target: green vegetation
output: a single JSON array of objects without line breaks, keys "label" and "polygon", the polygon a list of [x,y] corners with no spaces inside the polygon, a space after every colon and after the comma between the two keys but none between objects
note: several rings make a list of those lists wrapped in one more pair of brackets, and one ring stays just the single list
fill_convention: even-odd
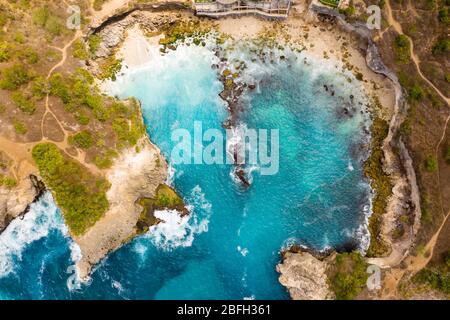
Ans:
[{"label": "green vegetation", "polygon": [[450,251],[448,251],[446,255],[442,264],[438,267],[432,269],[428,267],[423,269],[414,276],[413,281],[419,284],[425,284],[436,290],[440,291],[450,296]]},{"label": "green vegetation", "polygon": [[5,62],[9,60],[11,56],[11,51],[10,47],[7,42],[0,42],[0,62]]},{"label": "green vegetation", "polygon": [[48,91],[47,81],[43,78],[41,76],[34,78],[31,90],[33,96],[39,100],[43,99],[46,95],[47,95]]},{"label": "green vegetation", "polygon": [[2,78],[0,81],[0,88],[10,90],[17,90],[21,86],[28,83],[32,78],[31,73],[21,64],[14,64],[12,67],[6,68],[2,70]]},{"label": "green vegetation", "polygon": [[96,155],[94,163],[100,169],[107,169],[111,167],[113,163],[113,159],[118,156],[118,154],[114,149],[110,149],[97,156]]},{"label": "green vegetation", "polygon": [[17,134],[23,135],[27,133],[28,131],[28,130],[26,126],[23,122],[19,121],[14,121],[14,127]]},{"label": "green vegetation", "polygon": [[318,0],[322,3],[329,6],[336,8],[339,4],[339,0]]},{"label": "green vegetation", "polygon": [[435,55],[441,55],[450,53],[450,39],[448,38],[442,38],[444,39],[439,39],[435,44],[432,49],[432,53]]},{"label": "green vegetation", "polygon": [[102,10],[102,7],[105,2],[105,0],[94,0],[93,6],[94,10],[98,11]]},{"label": "green vegetation", "polygon": [[392,190],[392,186],[389,178],[384,172],[382,163],[384,158],[382,147],[384,139],[388,136],[389,124],[384,120],[378,117],[376,117],[373,121],[371,128],[372,140],[372,146],[371,154],[364,166],[364,170],[365,174],[370,180],[371,185],[375,193],[372,203],[372,214],[369,220],[369,229],[371,236],[370,245],[366,255],[371,257],[384,255],[388,250],[387,246],[381,238],[381,233],[382,217],[386,210],[387,200],[391,194]]},{"label": "green vegetation", "polygon": [[450,165],[450,146],[448,146],[445,152],[445,159],[448,165],[449,163]]},{"label": "green vegetation", "polygon": [[55,199],[62,211],[66,223],[73,234],[78,235],[84,234],[88,228],[95,224],[109,208],[109,204],[106,196],[106,192],[110,187],[109,183],[106,179],[96,177],[86,168],[76,161],[71,159],[66,159],[57,146],[51,143],[40,143],[35,146],[32,151],[32,156],[46,185],[52,190]]},{"label": "green vegetation", "polygon": [[4,186],[9,189],[15,187],[17,185],[17,181],[13,178],[6,176],[2,174],[0,174],[0,186]]},{"label": "green vegetation", "polygon": [[24,48],[18,52],[18,58],[23,61],[30,64],[35,64],[39,62],[39,56],[37,52],[33,49],[29,47],[26,47]]},{"label": "green vegetation", "polygon": [[331,288],[334,292],[337,300],[351,300],[357,297],[357,296],[365,286],[367,281],[368,275],[366,271],[368,266],[363,257],[357,252],[337,254],[334,264],[331,268],[329,278]]},{"label": "green vegetation", "polygon": [[448,24],[450,23],[449,10],[449,9],[445,7],[441,9],[440,9],[438,14],[438,18],[441,23]]},{"label": "green vegetation", "polygon": [[403,35],[398,35],[395,40],[394,45],[394,51],[396,55],[396,58],[399,63],[408,63],[410,59],[410,42],[407,36]]},{"label": "green vegetation", "polygon": [[157,220],[154,216],[154,211],[167,209],[172,210],[177,210],[184,213],[188,213],[185,210],[183,200],[179,197],[175,191],[168,186],[162,184],[157,187],[155,198],[143,198],[139,199],[138,203],[144,208],[137,223],[136,228],[138,233],[144,233],[148,231],[149,227],[157,223]]},{"label": "green vegetation", "polygon": [[99,35],[95,34],[96,35],[91,35],[88,40],[89,47],[89,51],[93,56],[96,53],[101,42],[101,38]]},{"label": "green vegetation", "polygon": [[87,52],[85,44],[80,40],[76,40],[73,45],[73,56],[78,59],[83,60],[87,60],[89,57],[89,53]]},{"label": "green vegetation", "polygon": [[16,92],[12,94],[11,98],[12,100],[19,109],[23,112],[29,115],[31,115],[35,112],[36,108],[36,106],[33,100],[25,96],[20,92]]},{"label": "green vegetation", "polygon": [[94,144],[94,140],[91,133],[86,130],[84,130],[70,137],[69,138],[69,143],[79,148],[85,149],[89,149]]},{"label": "green vegetation", "polygon": [[33,23],[42,28],[52,37],[60,36],[63,32],[64,28],[62,23],[58,17],[54,13],[50,12],[48,6],[44,6],[34,10],[32,14],[32,19]]},{"label": "green vegetation", "polygon": [[143,135],[145,132],[145,128],[141,118],[140,108],[137,101],[133,100],[130,107],[128,108],[121,103],[117,103],[113,104],[112,109],[114,112],[115,119],[113,121],[113,129],[119,141],[119,146],[135,146],[138,141]]},{"label": "green vegetation", "polygon": [[108,79],[110,79],[114,81],[116,80],[116,74],[121,70],[122,66],[122,60],[119,60],[112,56],[110,58],[106,60],[104,64],[101,65],[101,72],[99,76],[99,79],[103,80]]},{"label": "green vegetation", "polygon": [[417,84],[414,84],[412,88],[409,89],[409,95],[410,99],[417,101],[421,100],[423,98],[424,94],[423,90],[421,86]]},{"label": "green vegetation", "polygon": [[425,169],[429,172],[433,172],[437,170],[438,165],[437,160],[434,156],[430,155],[426,158],[425,163]]}]

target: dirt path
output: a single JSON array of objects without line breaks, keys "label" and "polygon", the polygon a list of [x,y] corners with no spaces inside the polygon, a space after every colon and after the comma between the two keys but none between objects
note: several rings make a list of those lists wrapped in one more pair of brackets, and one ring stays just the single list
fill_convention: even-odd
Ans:
[{"label": "dirt path", "polygon": [[[433,256],[435,247],[440,234],[446,223],[450,215],[450,210],[447,214],[443,211],[442,200],[442,192],[439,192],[441,203],[441,207],[443,218],[443,220],[439,228],[431,238],[424,248],[423,253],[419,254],[416,256],[408,256],[404,261],[406,265],[406,269],[396,268],[392,268],[386,272],[383,286],[383,290],[381,293],[381,299],[398,299],[398,285],[405,275],[411,277],[428,265]],[[446,120],[442,135],[435,149],[435,156],[438,157],[440,147],[445,138],[449,122],[450,122],[450,114]],[[385,258],[376,259],[379,263],[383,263],[389,266],[390,261],[381,261]],[[439,175],[440,169],[437,170],[438,184],[440,189]]]},{"label": "dirt path", "polygon": [[443,94],[428,78],[424,76],[420,68],[420,60],[418,56],[414,52],[414,44],[411,38],[406,35],[403,31],[401,24],[393,17],[392,10],[390,3],[390,0],[386,0],[385,5],[386,3],[387,18],[388,22],[395,30],[399,34],[406,36],[410,44],[410,55],[412,60],[415,65],[418,72],[421,78],[430,85],[447,104],[450,105],[450,99]]}]

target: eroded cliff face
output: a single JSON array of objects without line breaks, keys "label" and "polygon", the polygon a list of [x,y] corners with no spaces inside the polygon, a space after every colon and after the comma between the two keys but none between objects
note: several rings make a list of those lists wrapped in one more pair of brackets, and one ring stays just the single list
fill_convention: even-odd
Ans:
[{"label": "eroded cliff face", "polygon": [[112,168],[108,170],[106,176],[111,185],[107,195],[110,207],[104,216],[82,236],[73,236],[74,240],[81,249],[81,259],[77,264],[78,275],[83,280],[87,279],[94,265],[101,261],[108,253],[117,249],[137,234],[136,226],[143,208],[136,202],[141,198],[146,197],[150,198],[154,196],[158,186],[166,181],[168,166],[158,148],[150,142],[149,138],[145,135],[135,148],[124,150]]},{"label": "eroded cliff face", "polygon": [[42,182],[34,175],[29,175],[19,181],[17,185],[13,188],[0,187],[0,233],[7,227],[12,220],[27,212],[29,205],[37,199],[41,195],[45,188]]},{"label": "eroded cliff face", "polygon": [[328,265],[327,259],[321,260],[315,257],[310,252],[300,252],[297,253],[287,252],[283,255],[283,261],[277,266],[276,270],[281,274],[279,278],[280,283],[287,288],[293,300],[330,300],[334,298],[334,295],[331,291],[328,284],[328,279],[326,272]]}]

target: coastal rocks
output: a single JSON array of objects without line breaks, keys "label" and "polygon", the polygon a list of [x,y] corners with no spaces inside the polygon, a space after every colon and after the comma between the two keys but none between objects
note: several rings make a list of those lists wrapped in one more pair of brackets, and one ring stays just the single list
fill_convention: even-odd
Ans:
[{"label": "coastal rocks", "polygon": [[0,233],[5,229],[12,220],[27,212],[30,204],[34,202],[41,195],[45,189],[45,187],[41,181],[34,175],[30,175],[20,181],[16,187],[10,189],[5,187],[0,187]]},{"label": "coastal rocks", "polygon": [[328,284],[328,279],[326,274],[328,263],[326,260],[321,260],[313,256],[311,253],[302,251],[296,253],[287,251],[289,252],[284,253],[282,263],[277,265],[276,270],[280,273],[279,282],[287,288],[293,300],[330,300],[334,298],[334,295],[331,291]]},{"label": "coastal rocks", "polygon": [[101,39],[100,44],[95,54],[95,58],[106,58],[110,56],[123,40],[127,29],[138,24],[144,30],[146,34],[151,34],[160,33],[163,28],[172,24],[175,22],[176,18],[171,15],[162,13],[156,14],[149,12],[144,12],[136,11],[122,19],[106,25],[96,33]]},{"label": "coastal rocks", "polygon": [[112,185],[106,196],[110,204],[109,209],[101,219],[83,235],[73,237],[80,248],[82,257],[77,263],[78,275],[83,281],[87,280],[93,266],[101,261],[108,253],[117,249],[136,235],[136,227],[143,209],[137,202],[143,197],[154,198],[157,188],[166,181],[168,167],[158,148],[151,143],[146,135],[141,140],[136,148],[131,148],[123,152],[112,168],[107,172],[107,178]]}]

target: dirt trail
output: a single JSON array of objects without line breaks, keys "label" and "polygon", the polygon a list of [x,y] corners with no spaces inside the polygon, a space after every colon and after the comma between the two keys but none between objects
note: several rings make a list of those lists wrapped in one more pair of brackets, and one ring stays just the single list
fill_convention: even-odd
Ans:
[{"label": "dirt trail", "polygon": [[[387,271],[384,281],[383,290],[380,297],[383,299],[394,299],[398,298],[398,293],[397,289],[400,281],[407,274],[410,278],[427,266],[433,256],[435,247],[440,234],[446,223],[450,215],[450,211],[445,214],[442,204],[442,193],[440,190],[441,208],[443,216],[443,220],[439,228],[431,238],[424,248],[422,253],[415,256],[408,256],[404,261],[407,269],[393,268]],[[441,138],[436,146],[435,153],[437,159],[440,147],[445,138],[448,125],[450,121],[450,114],[446,120],[444,129]],[[437,173],[439,189],[440,189],[439,174],[440,170],[438,168]],[[385,264],[389,266],[390,261],[384,261]],[[385,258],[380,258],[379,262]]]},{"label": "dirt trail", "polygon": [[390,0],[386,0],[387,19],[389,24],[394,28],[397,33],[406,36],[410,44],[410,55],[421,78],[430,85],[447,104],[450,105],[450,99],[443,94],[427,77],[425,77],[420,68],[420,60],[418,56],[414,52],[414,44],[411,38],[404,33],[401,25],[393,16],[392,9],[390,4]]}]

